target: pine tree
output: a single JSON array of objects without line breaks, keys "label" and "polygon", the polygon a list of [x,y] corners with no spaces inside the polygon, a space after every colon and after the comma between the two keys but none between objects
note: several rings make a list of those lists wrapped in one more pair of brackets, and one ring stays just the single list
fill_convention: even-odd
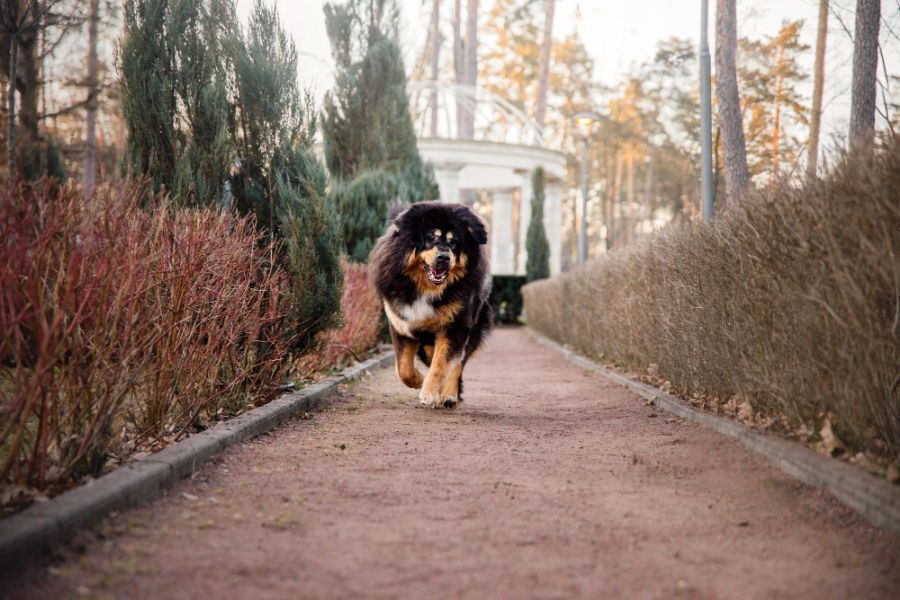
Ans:
[{"label": "pine tree", "polygon": [[531,203],[531,215],[526,237],[527,258],[526,265],[526,278],[529,282],[550,277],[550,250],[543,222],[543,212],[545,192],[544,187],[544,172],[542,168],[536,168],[532,176],[532,185],[533,193]]},{"label": "pine tree", "polygon": [[260,223],[277,233],[278,219],[279,176],[283,170],[294,168],[300,180],[325,176],[319,172],[299,174],[300,170],[308,168],[319,170],[322,166],[302,160],[298,166],[290,164],[297,152],[311,153],[316,126],[314,109],[310,94],[302,94],[297,84],[297,52],[293,41],[281,25],[276,9],[257,0],[253,7],[243,41],[236,55],[235,68],[238,90],[238,112],[240,156],[240,170],[233,180],[237,208],[243,212],[252,212]]},{"label": "pine tree", "polygon": [[795,164],[799,161],[804,141],[788,133],[800,127],[790,127],[791,123],[799,125],[807,124],[807,108],[804,98],[796,91],[809,76],[800,63],[800,57],[809,47],[799,42],[803,21],[784,21],[777,35],[765,37],[761,40],[740,39],[741,59],[738,74],[743,92],[744,108],[747,119],[745,123],[747,158],[750,175],[756,177],[765,174],[777,179],[781,174],[780,163]]}]

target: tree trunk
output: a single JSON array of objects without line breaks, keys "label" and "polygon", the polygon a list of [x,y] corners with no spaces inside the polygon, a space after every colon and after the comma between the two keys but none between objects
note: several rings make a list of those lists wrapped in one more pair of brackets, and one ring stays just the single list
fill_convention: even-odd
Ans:
[{"label": "tree trunk", "polygon": [[775,103],[775,112],[773,121],[772,146],[772,151],[773,183],[778,179],[779,175],[780,128],[781,106],[783,100],[784,90],[783,91],[784,77],[781,70],[784,58],[784,47],[782,47],[779,52],[777,67],[779,73],[776,86]]},{"label": "tree trunk", "polygon": [[[465,45],[464,76],[466,84],[475,88],[477,83],[477,38],[478,8],[479,0],[468,0]],[[474,135],[474,107],[466,105],[463,111],[462,127],[460,133],[460,138],[471,139]]]},{"label": "tree trunk", "polygon": [[621,193],[624,163],[624,158],[621,150],[616,152],[616,168],[613,186],[612,194],[609,195],[610,201],[608,208],[608,246],[611,250],[618,241],[618,221],[616,217],[617,205],[621,213]]},{"label": "tree trunk", "polygon": [[632,218],[636,199],[635,192],[635,175],[634,171],[635,153],[633,145],[629,151],[627,162],[627,175],[626,202],[623,208],[622,218],[623,230],[623,239],[626,245],[630,244],[633,238],[633,232],[634,224]]},{"label": "tree trunk", "polygon": [[828,0],[820,0],[819,10],[814,75],[814,85],[808,146],[807,171],[807,176],[811,178],[815,177],[817,173],[819,141],[821,123],[824,82],[824,70],[829,4]]},{"label": "tree trunk", "polygon": [[[453,49],[452,47],[455,81],[458,85],[464,82],[464,65],[462,53],[461,22],[461,0],[455,0],[454,4],[453,27]],[[457,96],[456,105],[456,137],[461,137],[462,121],[462,113],[464,109],[463,101]]]},{"label": "tree trunk", "polygon": [[871,148],[874,142],[878,49],[878,40],[880,24],[880,0],[857,0],[852,82],[852,92],[849,139],[852,147],[861,146]]},{"label": "tree trunk", "polygon": [[9,78],[7,100],[8,104],[7,123],[7,163],[8,191],[11,195],[13,191],[16,177],[15,152],[16,140],[15,130],[16,114],[15,116],[16,104],[17,55],[18,45],[18,36],[15,34],[10,34],[10,55]]},{"label": "tree trunk", "polygon": [[543,129],[545,118],[547,97],[549,81],[549,72],[552,44],[552,34],[555,4],[555,0],[546,0],[546,9],[545,24],[541,51],[539,76],[538,83],[537,104],[536,108],[535,119],[538,128]]},{"label": "tree trunk", "polygon": [[85,130],[85,142],[83,176],[83,190],[86,195],[91,194],[95,185],[97,147],[96,124],[98,108],[98,92],[97,28],[99,17],[99,0],[90,0],[88,27],[87,80],[87,106]]},{"label": "tree trunk", "polygon": [[719,125],[723,138],[725,170],[727,191],[729,199],[739,199],[746,190],[749,178],[736,69],[737,30],[736,25],[736,0],[718,0],[717,5],[716,34],[716,91]]}]

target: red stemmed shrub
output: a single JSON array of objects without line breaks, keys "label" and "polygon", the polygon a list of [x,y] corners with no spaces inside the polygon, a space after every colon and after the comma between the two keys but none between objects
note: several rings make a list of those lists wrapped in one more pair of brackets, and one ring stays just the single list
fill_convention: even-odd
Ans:
[{"label": "red stemmed shrub", "polygon": [[382,308],[366,265],[350,262],[345,259],[341,262],[344,273],[344,287],[341,302],[342,326],[322,332],[317,338],[318,349],[300,358],[295,366],[300,377],[309,377],[317,372],[330,367],[341,366],[360,358],[363,353],[375,346],[382,328]]},{"label": "red stemmed shrub", "polygon": [[131,184],[118,188],[102,187],[87,201],[76,188],[33,187],[0,196],[0,484],[44,488],[101,470],[111,454],[120,456],[139,447],[152,447],[223,415],[232,414],[272,395],[282,377],[287,336],[278,305],[286,282],[283,270],[272,266],[276,248],[264,242],[251,221],[221,211],[178,208],[153,199],[143,185]]}]

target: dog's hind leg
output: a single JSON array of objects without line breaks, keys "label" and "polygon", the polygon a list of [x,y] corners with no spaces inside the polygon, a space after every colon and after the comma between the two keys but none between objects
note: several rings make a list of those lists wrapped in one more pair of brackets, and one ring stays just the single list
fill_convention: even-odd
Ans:
[{"label": "dog's hind leg", "polygon": [[418,353],[419,359],[427,366],[430,368],[434,352],[434,344],[424,344],[419,347]]}]

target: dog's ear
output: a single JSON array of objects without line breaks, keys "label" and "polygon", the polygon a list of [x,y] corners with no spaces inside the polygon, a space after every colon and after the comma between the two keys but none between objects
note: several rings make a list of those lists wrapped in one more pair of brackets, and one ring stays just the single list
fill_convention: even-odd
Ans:
[{"label": "dog's ear", "polygon": [[408,243],[415,244],[419,243],[421,235],[421,227],[427,207],[422,204],[414,204],[392,216],[392,227],[394,231],[394,236],[404,238]]},{"label": "dog's ear", "polygon": [[470,209],[465,206],[461,206],[457,211],[457,217],[464,225],[467,231],[478,244],[483,245],[487,243],[488,239],[486,226],[483,220]]}]

